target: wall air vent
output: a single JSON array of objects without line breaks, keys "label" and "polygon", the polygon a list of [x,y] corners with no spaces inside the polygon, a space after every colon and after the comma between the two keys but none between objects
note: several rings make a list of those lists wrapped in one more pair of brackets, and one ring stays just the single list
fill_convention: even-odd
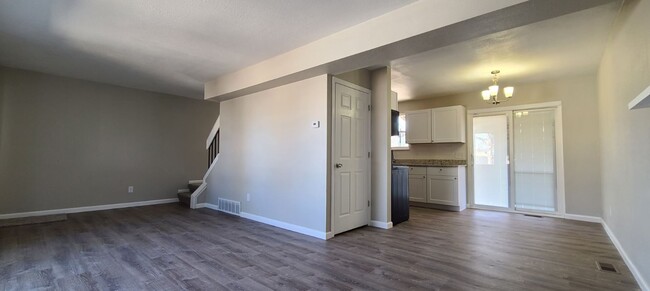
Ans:
[{"label": "wall air vent", "polygon": [[224,212],[235,215],[240,215],[241,205],[240,201],[236,201],[220,198],[218,198],[218,205],[217,203],[218,210]]}]

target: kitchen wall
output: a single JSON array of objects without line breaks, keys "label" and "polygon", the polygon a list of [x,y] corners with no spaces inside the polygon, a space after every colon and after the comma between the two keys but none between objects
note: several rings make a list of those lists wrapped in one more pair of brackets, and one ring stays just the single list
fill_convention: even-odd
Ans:
[{"label": "kitchen wall", "polygon": [[599,71],[599,99],[601,122],[600,134],[602,139],[601,153],[602,159],[602,183],[604,214],[604,220],[615,236],[629,259],[633,264],[632,268],[640,284],[650,291],[650,272],[650,214],[648,207],[650,200],[650,108],[628,110],[626,105],[650,84],[650,17],[650,1],[635,1],[626,1],[614,27],[614,31],[603,57]]},{"label": "kitchen wall", "polygon": [[[220,150],[219,160],[208,177],[207,202],[216,205],[218,198],[240,201],[242,212],[305,228],[311,231],[324,234],[327,230],[328,182],[327,178],[328,162],[328,137],[329,79],[327,74],[222,102],[221,107]],[[320,128],[312,128],[311,121],[320,121]],[[250,193],[250,202],[246,199]]]},{"label": "kitchen wall", "polygon": [[[515,95],[512,100],[499,106],[508,106],[547,102],[552,101],[561,101],[563,113],[563,128],[566,204],[566,213],[601,217],[602,213],[600,178],[600,151],[597,79],[595,73],[581,76],[567,77],[561,79],[527,84],[515,84]],[[394,151],[394,158],[399,159],[467,159],[467,149],[466,144],[414,144],[409,151]],[[412,101],[399,102],[399,112],[420,109],[456,105],[464,105],[468,110],[495,107],[481,100],[480,91],[463,94]]]},{"label": "kitchen wall", "polygon": [[[202,178],[205,172],[205,139],[219,113],[218,103],[150,92],[14,69],[0,67],[0,214],[78,207],[170,198],[175,198],[178,188],[185,188],[188,180]],[[127,193],[127,186],[134,186],[134,193]]]}]

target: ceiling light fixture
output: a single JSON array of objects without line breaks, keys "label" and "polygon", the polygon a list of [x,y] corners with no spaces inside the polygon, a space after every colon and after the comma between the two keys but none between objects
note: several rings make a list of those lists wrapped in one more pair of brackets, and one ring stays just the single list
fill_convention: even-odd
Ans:
[{"label": "ceiling light fixture", "polygon": [[503,94],[506,98],[499,98],[498,93],[499,93],[498,76],[501,70],[494,70],[490,73],[493,75],[492,82],[493,80],[493,85],[489,86],[487,90],[482,91],[481,93],[483,100],[487,102],[492,104],[497,105],[503,102],[509,101],[512,97],[514,92],[514,87],[507,87],[503,88]]}]

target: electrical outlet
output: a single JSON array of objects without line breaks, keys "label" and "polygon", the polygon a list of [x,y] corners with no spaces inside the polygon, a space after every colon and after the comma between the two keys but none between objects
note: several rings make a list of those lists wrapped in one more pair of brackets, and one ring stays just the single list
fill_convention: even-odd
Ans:
[{"label": "electrical outlet", "polygon": [[134,187],[132,186],[128,186],[128,193],[133,193],[134,191]]},{"label": "electrical outlet", "polygon": [[251,198],[250,197],[250,193],[247,193],[246,198],[247,201],[249,202]]}]

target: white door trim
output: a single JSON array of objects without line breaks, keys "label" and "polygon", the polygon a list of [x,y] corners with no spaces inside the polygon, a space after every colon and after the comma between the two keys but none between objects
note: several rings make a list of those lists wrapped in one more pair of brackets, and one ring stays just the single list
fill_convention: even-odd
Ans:
[{"label": "white door trim", "polygon": [[[336,113],[335,107],[336,105],[336,99],[335,92],[336,84],[340,84],[368,94],[369,98],[368,102],[369,106],[372,106],[372,99],[371,90],[343,80],[333,77],[332,76],[331,85],[331,90],[330,94],[331,98],[331,121],[330,146],[331,150],[329,168],[328,172],[330,175],[330,215],[330,231],[327,233],[331,233],[334,237],[334,216],[335,218],[334,194],[336,184],[334,172],[334,167],[336,163],[334,152],[334,141],[336,126],[335,127]],[[367,162],[368,189],[370,189],[372,185],[371,174],[371,159],[368,157]],[[371,148],[372,136],[369,134],[367,142],[367,151],[371,153]],[[367,224],[371,224],[371,211],[368,207],[367,216]],[[368,130],[371,131],[371,114],[368,114]],[[372,194],[369,190],[368,199],[372,204]]]}]

